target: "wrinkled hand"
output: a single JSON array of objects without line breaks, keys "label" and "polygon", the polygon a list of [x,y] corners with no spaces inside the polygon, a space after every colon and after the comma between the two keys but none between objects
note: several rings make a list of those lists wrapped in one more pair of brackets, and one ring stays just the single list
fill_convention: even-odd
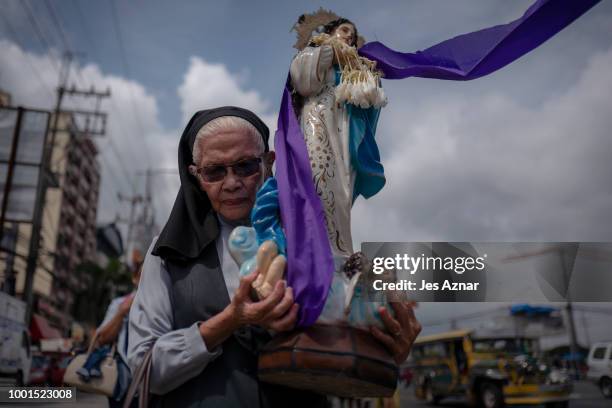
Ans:
[{"label": "wrinkled hand", "polygon": [[380,315],[388,333],[386,333],[376,327],[371,326],[371,334],[384,344],[392,355],[397,364],[403,363],[407,358],[414,341],[423,328],[416,318],[414,311],[415,302],[389,302],[395,313],[395,318],[392,317],[388,309],[384,307],[379,308]]},{"label": "wrinkled hand", "polygon": [[297,320],[298,304],[294,303],[293,290],[291,287],[287,288],[284,280],[277,282],[271,294],[263,300],[257,301],[253,301],[250,297],[251,286],[258,275],[258,270],[240,279],[240,284],[234,296],[230,305],[232,315],[239,326],[254,324],[276,331],[288,331],[293,329]]}]

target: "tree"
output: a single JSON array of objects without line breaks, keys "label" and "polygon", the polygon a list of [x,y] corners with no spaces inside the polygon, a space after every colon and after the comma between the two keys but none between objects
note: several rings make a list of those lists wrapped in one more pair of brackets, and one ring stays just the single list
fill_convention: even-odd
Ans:
[{"label": "tree", "polygon": [[85,289],[77,293],[73,308],[73,316],[75,320],[96,327],[102,322],[107,308],[111,300],[119,294],[128,292],[132,288],[131,277],[131,272],[117,259],[115,258],[110,260],[104,268],[93,262],[89,261],[85,262],[77,267],[77,272],[81,277],[89,276],[90,285]]}]

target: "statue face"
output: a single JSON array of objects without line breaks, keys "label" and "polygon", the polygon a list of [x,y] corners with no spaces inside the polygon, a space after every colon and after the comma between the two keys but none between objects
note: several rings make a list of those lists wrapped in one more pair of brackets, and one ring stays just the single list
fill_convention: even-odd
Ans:
[{"label": "statue face", "polygon": [[355,40],[355,29],[353,25],[349,23],[343,23],[334,29],[332,33],[332,37],[335,37],[347,44],[347,45],[352,46]]}]

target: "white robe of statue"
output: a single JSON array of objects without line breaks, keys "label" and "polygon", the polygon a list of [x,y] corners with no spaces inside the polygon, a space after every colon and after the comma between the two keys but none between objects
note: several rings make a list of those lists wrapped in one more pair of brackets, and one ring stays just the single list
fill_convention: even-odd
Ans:
[{"label": "white robe of statue", "polygon": [[333,50],[329,45],[318,47],[306,47],[295,56],[290,67],[292,86],[304,98],[304,105],[300,115],[300,122],[310,159],[314,185],[323,205],[328,236],[334,258],[336,272],[340,269],[346,260],[353,252],[350,211],[351,212],[355,173],[350,163],[349,150],[349,129],[348,116],[344,103],[336,104],[335,89],[335,71],[333,65]]}]

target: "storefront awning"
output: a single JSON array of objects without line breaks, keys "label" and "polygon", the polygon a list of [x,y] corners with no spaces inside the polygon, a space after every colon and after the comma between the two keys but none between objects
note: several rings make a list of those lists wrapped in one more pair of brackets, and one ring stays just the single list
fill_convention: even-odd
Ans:
[{"label": "storefront awning", "polygon": [[40,315],[34,314],[32,318],[30,329],[31,334],[31,338],[33,342],[37,342],[41,339],[52,339],[59,338],[63,337],[60,332],[60,331],[52,327],[46,319]]}]

